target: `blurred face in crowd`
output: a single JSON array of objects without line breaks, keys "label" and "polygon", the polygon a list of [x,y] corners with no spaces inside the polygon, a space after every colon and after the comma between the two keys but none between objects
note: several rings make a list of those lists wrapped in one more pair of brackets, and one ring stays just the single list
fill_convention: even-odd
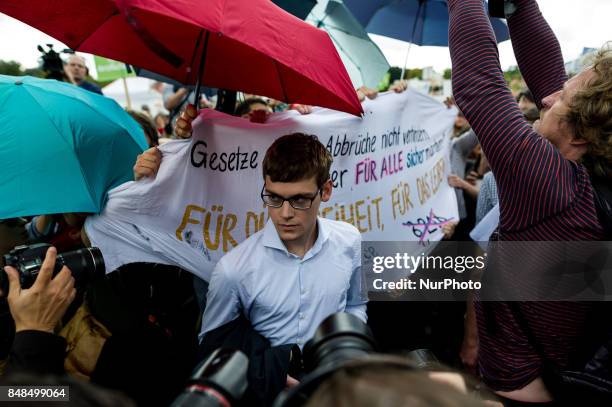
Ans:
[{"label": "blurred face in crowd", "polygon": [[587,69],[567,81],[562,90],[548,96],[542,100],[542,108],[540,112],[540,119],[535,121],[533,126],[536,131],[551,142],[561,153],[566,159],[579,160],[586,151],[586,142],[577,138],[575,132],[568,123],[566,119],[569,112],[569,104],[576,93],[587,85],[589,81],[595,75],[591,69]]},{"label": "blurred face in crowd", "polygon": [[455,120],[454,126],[456,130],[460,130],[466,128],[468,125],[467,119],[465,117],[462,112],[459,112]]},{"label": "blurred face in crowd", "polygon": [[268,175],[265,179],[264,194],[271,194],[276,198],[293,198],[295,204],[311,207],[307,209],[294,209],[287,200],[278,208],[268,206],[268,212],[280,238],[290,251],[290,246],[298,246],[307,244],[309,239],[313,234],[316,228],[317,215],[321,202],[326,202],[331,198],[332,186],[331,180],[326,181],[321,188],[318,187],[314,176],[303,180],[292,182],[273,182]]},{"label": "blurred face in crowd", "polygon": [[257,111],[263,111],[267,113],[271,112],[271,110],[269,106],[265,104],[259,103],[254,103],[250,105],[250,111],[246,113],[241,116],[243,118],[249,118],[251,113]]},{"label": "blurred face in crowd", "polygon": [[67,65],[67,69],[72,78],[78,83],[83,82],[85,78],[87,73],[87,69],[86,67],[84,58],[77,55],[72,55],[69,59]]}]

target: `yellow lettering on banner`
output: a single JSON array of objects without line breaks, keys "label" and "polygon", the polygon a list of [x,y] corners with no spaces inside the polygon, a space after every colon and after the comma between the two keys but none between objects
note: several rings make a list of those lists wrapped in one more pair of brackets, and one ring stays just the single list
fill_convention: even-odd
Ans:
[{"label": "yellow lettering on banner", "polygon": [[[246,217],[245,226],[245,230],[246,238],[250,237],[252,233],[253,234],[264,228],[265,223],[265,217],[264,219],[265,214],[262,210],[258,216],[255,212],[248,211]],[[253,226],[253,230],[251,233],[251,226]]]},{"label": "yellow lettering on banner", "polygon": [[384,226],[382,222],[380,211],[380,205],[379,205],[382,200],[382,197],[379,197],[372,200],[372,204],[376,206],[376,208],[377,228],[381,230],[384,230]]},{"label": "yellow lettering on banner", "polygon": [[431,172],[431,176],[433,187],[433,193],[436,194],[438,190],[444,179],[445,165],[444,160],[440,159],[434,166]]},{"label": "yellow lettering on banner", "polygon": [[360,232],[363,233],[368,231],[368,229],[366,228],[362,228],[361,223],[361,221],[366,219],[366,215],[360,215],[360,206],[364,204],[365,202],[364,200],[360,200],[355,203],[355,211],[356,215],[355,217],[356,223],[355,225]]},{"label": "yellow lettering on banner", "polygon": [[223,225],[223,249],[225,253],[231,248],[228,248],[228,241],[234,248],[238,244],[234,238],[232,237],[231,232],[235,227],[237,222],[237,217],[233,214],[226,214]]},{"label": "yellow lettering on banner", "polygon": [[210,225],[212,216],[211,213],[217,211],[222,212],[223,208],[222,206],[216,207],[218,206],[213,205],[211,211],[207,213],[205,217],[204,228],[203,233],[206,246],[209,250],[217,250],[219,246],[223,219],[223,216],[220,212],[217,216],[215,232],[215,239],[213,243],[210,238]]},{"label": "yellow lettering on banner", "polygon": [[183,230],[185,229],[188,224],[198,224],[202,223],[198,220],[191,218],[191,211],[195,211],[203,213],[207,210],[196,205],[188,205],[186,208],[180,225],[175,232],[177,237],[179,241],[183,241],[182,234]]},{"label": "yellow lettering on banner", "polygon": [[[383,198],[379,197],[372,199],[369,196],[365,199],[358,200],[354,203],[342,205],[338,204],[320,209],[319,216],[326,218],[334,218],[337,220],[344,221],[353,225],[362,233],[372,231],[375,227],[379,230],[384,230],[381,217],[381,209],[380,205]],[[375,222],[372,216],[376,216]],[[349,216],[347,218],[347,212]]]},{"label": "yellow lettering on banner", "polygon": [[422,206],[430,197],[431,195],[430,189],[427,178],[427,173],[421,177],[417,178],[417,186],[419,201]]},{"label": "yellow lettering on banner", "polygon": [[404,182],[400,182],[397,186],[391,190],[391,197],[393,216],[394,221],[398,215],[405,215],[409,209],[413,208],[413,204],[410,198],[410,188],[409,184]]},{"label": "yellow lettering on banner", "polygon": [[417,178],[417,187],[420,205],[422,205],[432,196],[437,192],[444,179],[445,164],[443,159],[440,159],[436,164],[421,177]]},{"label": "yellow lettering on banner", "polygon": [[328,213],[332,212],[335,209],[332,207],[327,207],[322,209],[321,214],[322,217],[326,218]]},{"label": "yellow lettering on banner", "polygon": [[348,218],[347,219],[345,211],[345,207],[343,204],[340,208],[340,219],[345,222],[355,225],[354,208],[353,204],[349,205],[349,209],[350,217]]}]

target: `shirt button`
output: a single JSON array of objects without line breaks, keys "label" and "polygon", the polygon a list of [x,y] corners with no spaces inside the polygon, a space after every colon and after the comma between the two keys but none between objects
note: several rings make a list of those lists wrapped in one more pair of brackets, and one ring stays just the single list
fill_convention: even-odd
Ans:
[{"label": "shirt button", "polygon": [[304,289],[302,289],[301,292],[302,295],[305,295],[306,294],[306,290]]},{"label": "shirt button", "polygon": [[298,314],[299,319],[304,319],[304,315],[301,313]]}]

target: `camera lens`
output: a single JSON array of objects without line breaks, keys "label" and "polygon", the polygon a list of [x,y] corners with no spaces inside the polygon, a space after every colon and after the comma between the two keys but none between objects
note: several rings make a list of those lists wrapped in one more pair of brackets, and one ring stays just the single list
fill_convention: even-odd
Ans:
[{"label": "camera lens", "polygon": [[369,327],[357,317],[351,314],[345,313],[336,313],[327,318],[320,324],[311,340],[307,342],[304,348],[304,355],[305,369],[310,372],[316,368],[321,368],[331,366],[336,366],[346,361],[361,357],[373,352],[375,347],[375,342],[373,336]]},{"label": "camera lens", "polygon": [[221,348],[216,350],[195,369],[189,384],[173,403],[170,407],[224,407],[231,406],[233,401],[239,400],[247,389],[247,373],[249,361],[245,354],[237,350]]},{"label": "camera lens", "polygon": [[[75,286],[78,288],[84,286],[92,280],[94,276],[103,276],[105,272],[105,267],[103,258],[101,252],[98,248],[93,247],[78,250],[57,255],[56,261],[53,273],[53,277],[61,270],[64,265],[70,269],[75,280]],[[14,249],[8,254],[4,256],[5,265],[10,265],[18,270],[20,277],[21,287],[25,289],[31,287],[36,279],[44,261],[49,244],[41,243],[28,246],[19,246]],[[8,280],[3,270],[0,273],[0,283],[3,290],[7,289],[8,285]]]},{"label": "camera lens", "polygon": [[77,286],[81,286],[92,280],[91,277],[104,275],[105,271],[104,261],[100,250],[95,247],[91,247],[65,253],[57,256],[57,259],[54,274],[58,273],[61,269],[63,265],[67,266],[71,271]]}]

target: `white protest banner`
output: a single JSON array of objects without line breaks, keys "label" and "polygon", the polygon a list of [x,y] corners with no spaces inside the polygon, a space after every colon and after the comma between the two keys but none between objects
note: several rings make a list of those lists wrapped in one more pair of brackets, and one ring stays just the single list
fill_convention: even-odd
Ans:
[{"label": "white protest banner", "polygon": [[87,219],[86,230],[93,245],[101,248],[109,272],[126,263],[141,261],[176,264],[207,280],[217,261],[228,251],[263,227],[267,219],[267,211],[260,198],[263,182],[261,164],[267,148],[277,137],[294,132],[315,134],[333,155],[332,178],[334,187],[331,201],[321,204],[319,216],[350,222],[362,232],[364,240],[405,241],[435,241],[441,238],[441,225],[458,218],[455,194],[447,184],[450,135],[456,112],[427,96],[409,90],[400,94],[381,94],[377,99],[364,102],[365,116],[361,118],[326,109],[316,109],[312,114],[302,116],[293,111],[272,115],[265,124],[258,124],[211,110],[203,110],[193,124],[195,130],[191,139],[170,142],[160,147],[163,155],[162,164],[156,178],[123,184],[110,192],[107,205],[102,215]]}]

